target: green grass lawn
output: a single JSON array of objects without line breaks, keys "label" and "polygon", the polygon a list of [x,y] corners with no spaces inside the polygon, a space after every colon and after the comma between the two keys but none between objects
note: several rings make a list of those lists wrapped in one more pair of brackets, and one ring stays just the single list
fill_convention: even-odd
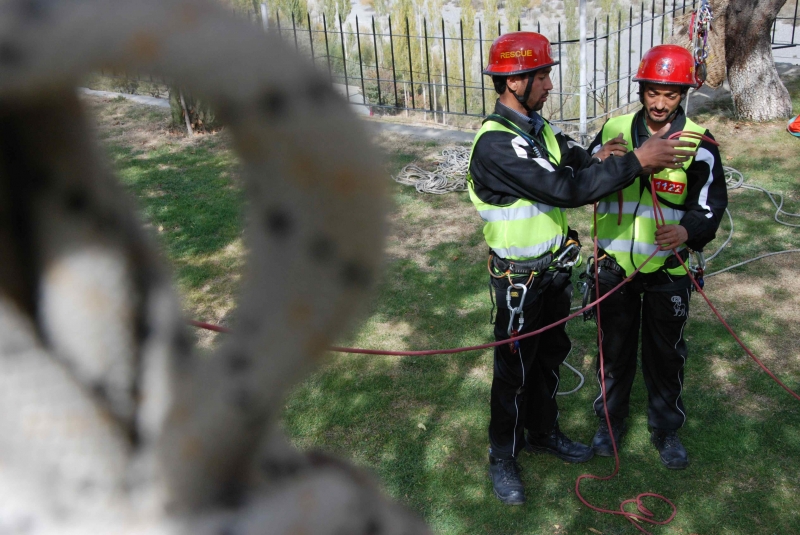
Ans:
[{"label": "green grass lawn", "polygon": [[[574,492],[575,478],[586,472],[607,476],[613,469],[613,460],[596,458],[584,465],[570,465],[550,457],[524,455],[521,462],[529,503],[517,508],[503,506],[493,495],[487,472],[487,427],[492,364],[491,350],[444,356],[400,358],[333,354],[325,366],[297,387],[286,402],[284,424],[289,437],[302,449],[322,448],[339,454],[379,474],[387,493],[420,513],[437,533],[632,534],[640,533],[622,518],[599,514],[581,505]],[[596,505],[617,510],[620,502],[645,491],[663,494],[678,506],[678,514],[670,526],[650,529],[656,534],[800,534],[800,404],[772,382],[734,342],[698,295],[693,295],[687,336],[689,341],[685,397],[689,417],[681,435],[692,459],[688,469],[674,473],[663,468],[648,441],[645,412],[646,395],[641,378],[634,385],[629,432],[621,447],[621,473],[610,482],[585,481],[582,494]],[[174,268],[189,316],[208,321],[227,321],[233,309],[244,250],[241,241],[241,196],[234,159],[222,134],[200,136],[190,141],[166,130],[166,117],[149,109],[115,101],[93,104],[99,116],[99,132],[123,181],[138,198],[145,220],[157,233]],[[385,270],[369,316],[356,332],[341,341],[343,345],[390,349],[450,348],[492,341],[485,253],[480,221],[465,193],[426,197],[409,188],[392,183],[393,209]],[[748,345],[789,387],[800,391],[800,288],[797,283],[798,255],[782,255],[753,263],[706,280],[708,295]],[[785,194],[787,211],[800,211],[800,141],[784,132],[785,120],[759,125],[735,121],[724,104],[692,116],[718,138],[725,164],[743,171],[746,181]],[[800,230],[776,225],[771,204],[763,193],[741,189],[729,192],[735,224],[734,240],[708,268],[711,272],[766,252],[800,247]],[[593,376],[595,327],[578,319],[567,324],[575,346],[568,360],[589,377],[581,391],[560,398],[562,428],[574,439],[589,441],[598,425],[590,406],[598,391]],[[425,161],[443,149],[436,144],[384,138],[380,141],[387,154],[387,177],[411,161]],[[571,222],[588,242],[590,208],[570,211]],[[800,112],[800,80],[789,84],[796,110]],[[564,368],[562,389],[571,390],[578,380]],[[729,230],[727,221],[707,252],[715,251]],[[646,503],[663,518],[669,509],[653,501]],[[208,334],[200,341],[212,344]]]}]

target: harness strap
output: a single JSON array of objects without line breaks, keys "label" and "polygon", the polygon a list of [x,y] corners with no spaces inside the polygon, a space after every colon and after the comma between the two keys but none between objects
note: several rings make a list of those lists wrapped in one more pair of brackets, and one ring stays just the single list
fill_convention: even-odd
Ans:
[{"label": "harness strap", "polygon": [[521,130],[520,128],[511,121],[504,117],[493,112],[484,119],[483,123],[490,120],[501,124],[513,131],[522,138],[533,148],[542,153],[542,156],[552,162],[551,155],[545,144]]},{"label": "harness strap", "polygon": [[529,275],[535,273],[541,273],[547,270],[556,258],[555,253],[548,253],[536,259],[520,261],[503,259],[491,251],[490,254],[490,266],[494,268],[497,272],[513,275]]},{"label": "harness strap", "polygon": [[523,95],[521,96],[507,87],[510,92],[511,92],[522,107],[528,112],[532,111],[532,108],[528,106],[527,101],[529,97],[531,92],[534,79],[533,72],[529,73],[528,74],[526,87]]}]

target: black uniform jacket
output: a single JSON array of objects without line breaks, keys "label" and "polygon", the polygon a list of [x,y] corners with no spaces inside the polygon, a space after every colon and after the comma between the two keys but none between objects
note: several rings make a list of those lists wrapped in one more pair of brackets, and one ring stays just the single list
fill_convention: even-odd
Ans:
[{"label": "black uniform jacket", "polygon": [[[552,126],[561,151],[561,161],[559,165],[552,165],[541,152],[545,142],[541,135],[537,139],[540,143],[532,146],[520,136],[502,131],[484,132],[475,145],[469,170],[473,181],[476,195],[483,201],[496,206],[506,206],[523,199],[564,208],[578,207],[595,201],[630,184],[642,168],[632,151],[620,158],[607,158],[602,164],[557,127]],[[507,119],[530,137],[535,137],[533,124],[497,101],[495,113]]]},{"label": "black uniform jacket", "polygon": [[[689,235],[685,245],[696,251],[701,251],[715,236],[727,205],[727,190],[722,162],[717,146],[704,140],[697,147],[698,153],[687,169],[687,195],[685,203],[685,213],[680,222]],[[631,136],[634,144],[627,149],[632,150],[646,141],[650,136],[644,120],[644,112],[643,108],[635,116],[632,127],[635,134]],[[684,129],[686,118],[683,108],[679,106],[667,136]],[[588,149],[592,154],[601,149],[602,129]],[[707,129],[704,136],[714,139]],[[644,181],[640,181],[641,189],[645,187]]]}]

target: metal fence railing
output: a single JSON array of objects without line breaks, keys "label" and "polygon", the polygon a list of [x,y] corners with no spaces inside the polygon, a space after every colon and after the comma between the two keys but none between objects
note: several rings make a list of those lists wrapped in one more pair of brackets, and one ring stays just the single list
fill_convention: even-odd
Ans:
[{"label": "metal fence railing", "polygon": [[[487,29],[481,20],[447,22],[444,17],[434,23],[421,16],[401,19],[371,16],[368,21],[356,17],[345,24],[339,16],[282,16],[279,11],[270,12],[262,5],[262,20],[266,30],[278,32],[325,70],[351,102],[368,107],[371,113],[412,113],[432,121],[464,124],[491,111],[496,97],[490,81],[480,74],[490,45],[496,36],[509,29],[498,22]],[[554,89],[542,114],[563,128],[584,138],[599,127],[608,116],[639,100],[632,79],[643,53],[652,46],[665,42],[675,31],[676,18],[691,12],[697,0],[651,0],[632,4],[626,11],[620,10],[596,17],[589,24],[582,0],[578,13],[567,12],[564,20],[543,27],[538,23],[533,27],[518,22],[515,29],[535,30],[550,38],[554,55],[561,61],[552,74]],[[798,11],[799,0],[788,0],[772,27],[772,41],[774,49],[800,46]]]}]

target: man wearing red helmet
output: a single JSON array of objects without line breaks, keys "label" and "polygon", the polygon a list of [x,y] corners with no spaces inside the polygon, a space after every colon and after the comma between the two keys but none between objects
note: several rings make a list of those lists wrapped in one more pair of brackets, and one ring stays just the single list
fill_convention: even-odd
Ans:
[{"label": "man wearing red helmet", "polygon": [[[633,152],[618,158],[607,158],[613,152],[627,152],[620,140],[609,140],[594,157],[538,114],[553,87],[550,78],[551,67],[559,62],[553,59],[548,39],[534,32],[516,32],[498,37],[492,45],[485,74],[490,75],[499,96],[493,115],[488,116],[476,136],[470,158],[468,181],[470,197],[485,222],[484,235],[490,250],[491,291],[498,308],[495,324],[495,339],[502,340],[531,331],[565,317],[569,314],[571,292],[570,267],[578,256],[577,234],[568,228],[564,208],[582,206],[628,185],[646,167],[678,168],[690,153],[678,149],[692,144],[655,137]],[[522,504],[525,498],[516,457],[523,448],[554,455],[569,462],[584,462],[594,454],[588,446],[571,441],[559,430],[556,397],[559,367],[572,347],[562,325],[538,336],[495,347],[490,409],[490,472],[496,496],[506,504]]]},{"label": "man wearing red helmet", "polygon": [[[639,112],[611,119],[606,122],[589,150],[607,154],[604,143],[621,135],[634,150],[653,138],[664,135],[663,126],[670,123],[668,134],[684,131],[684,139],[694,141],[697,153],[678,168],[648,168],[621,192],[606,197],[598,203],[596,230],[600,249],[599,272],[601,294],[605,294],[658,250],[656,254],[627,285],[604,301],[600,306],[604,366],[606,410],[603,406],[602,390],[593,404],[601,423],[592,443],[595,454],[613,457],[612,435],[617,446],[626,429],[631,388],[636,373],[639,327],[642,332],[642,371],[648,393],[648,423],[651,428],[651,439],[667,469],[684,469],[688,464],[688,455],[676,432],[684,424],[686,417],[682,396],[687,349],[683,333],[688,317],[691,280],[671,250],[675,248],[685,262],[690,249],[700,252],[714,237],[727,204],[727,191],[720,157],[710,133],[686,117],[680,103],[689,88],[697,85],[693,58],[687,50],[675,45],[658,45],[644,55],[634,80],[640,83],[639,94],[643,107]],[[663,225],[656,225],[653,188],[666,221]],[[611,431],[606,420],[607,409]],[[598,383],[600,378],[598,357]]]}]

